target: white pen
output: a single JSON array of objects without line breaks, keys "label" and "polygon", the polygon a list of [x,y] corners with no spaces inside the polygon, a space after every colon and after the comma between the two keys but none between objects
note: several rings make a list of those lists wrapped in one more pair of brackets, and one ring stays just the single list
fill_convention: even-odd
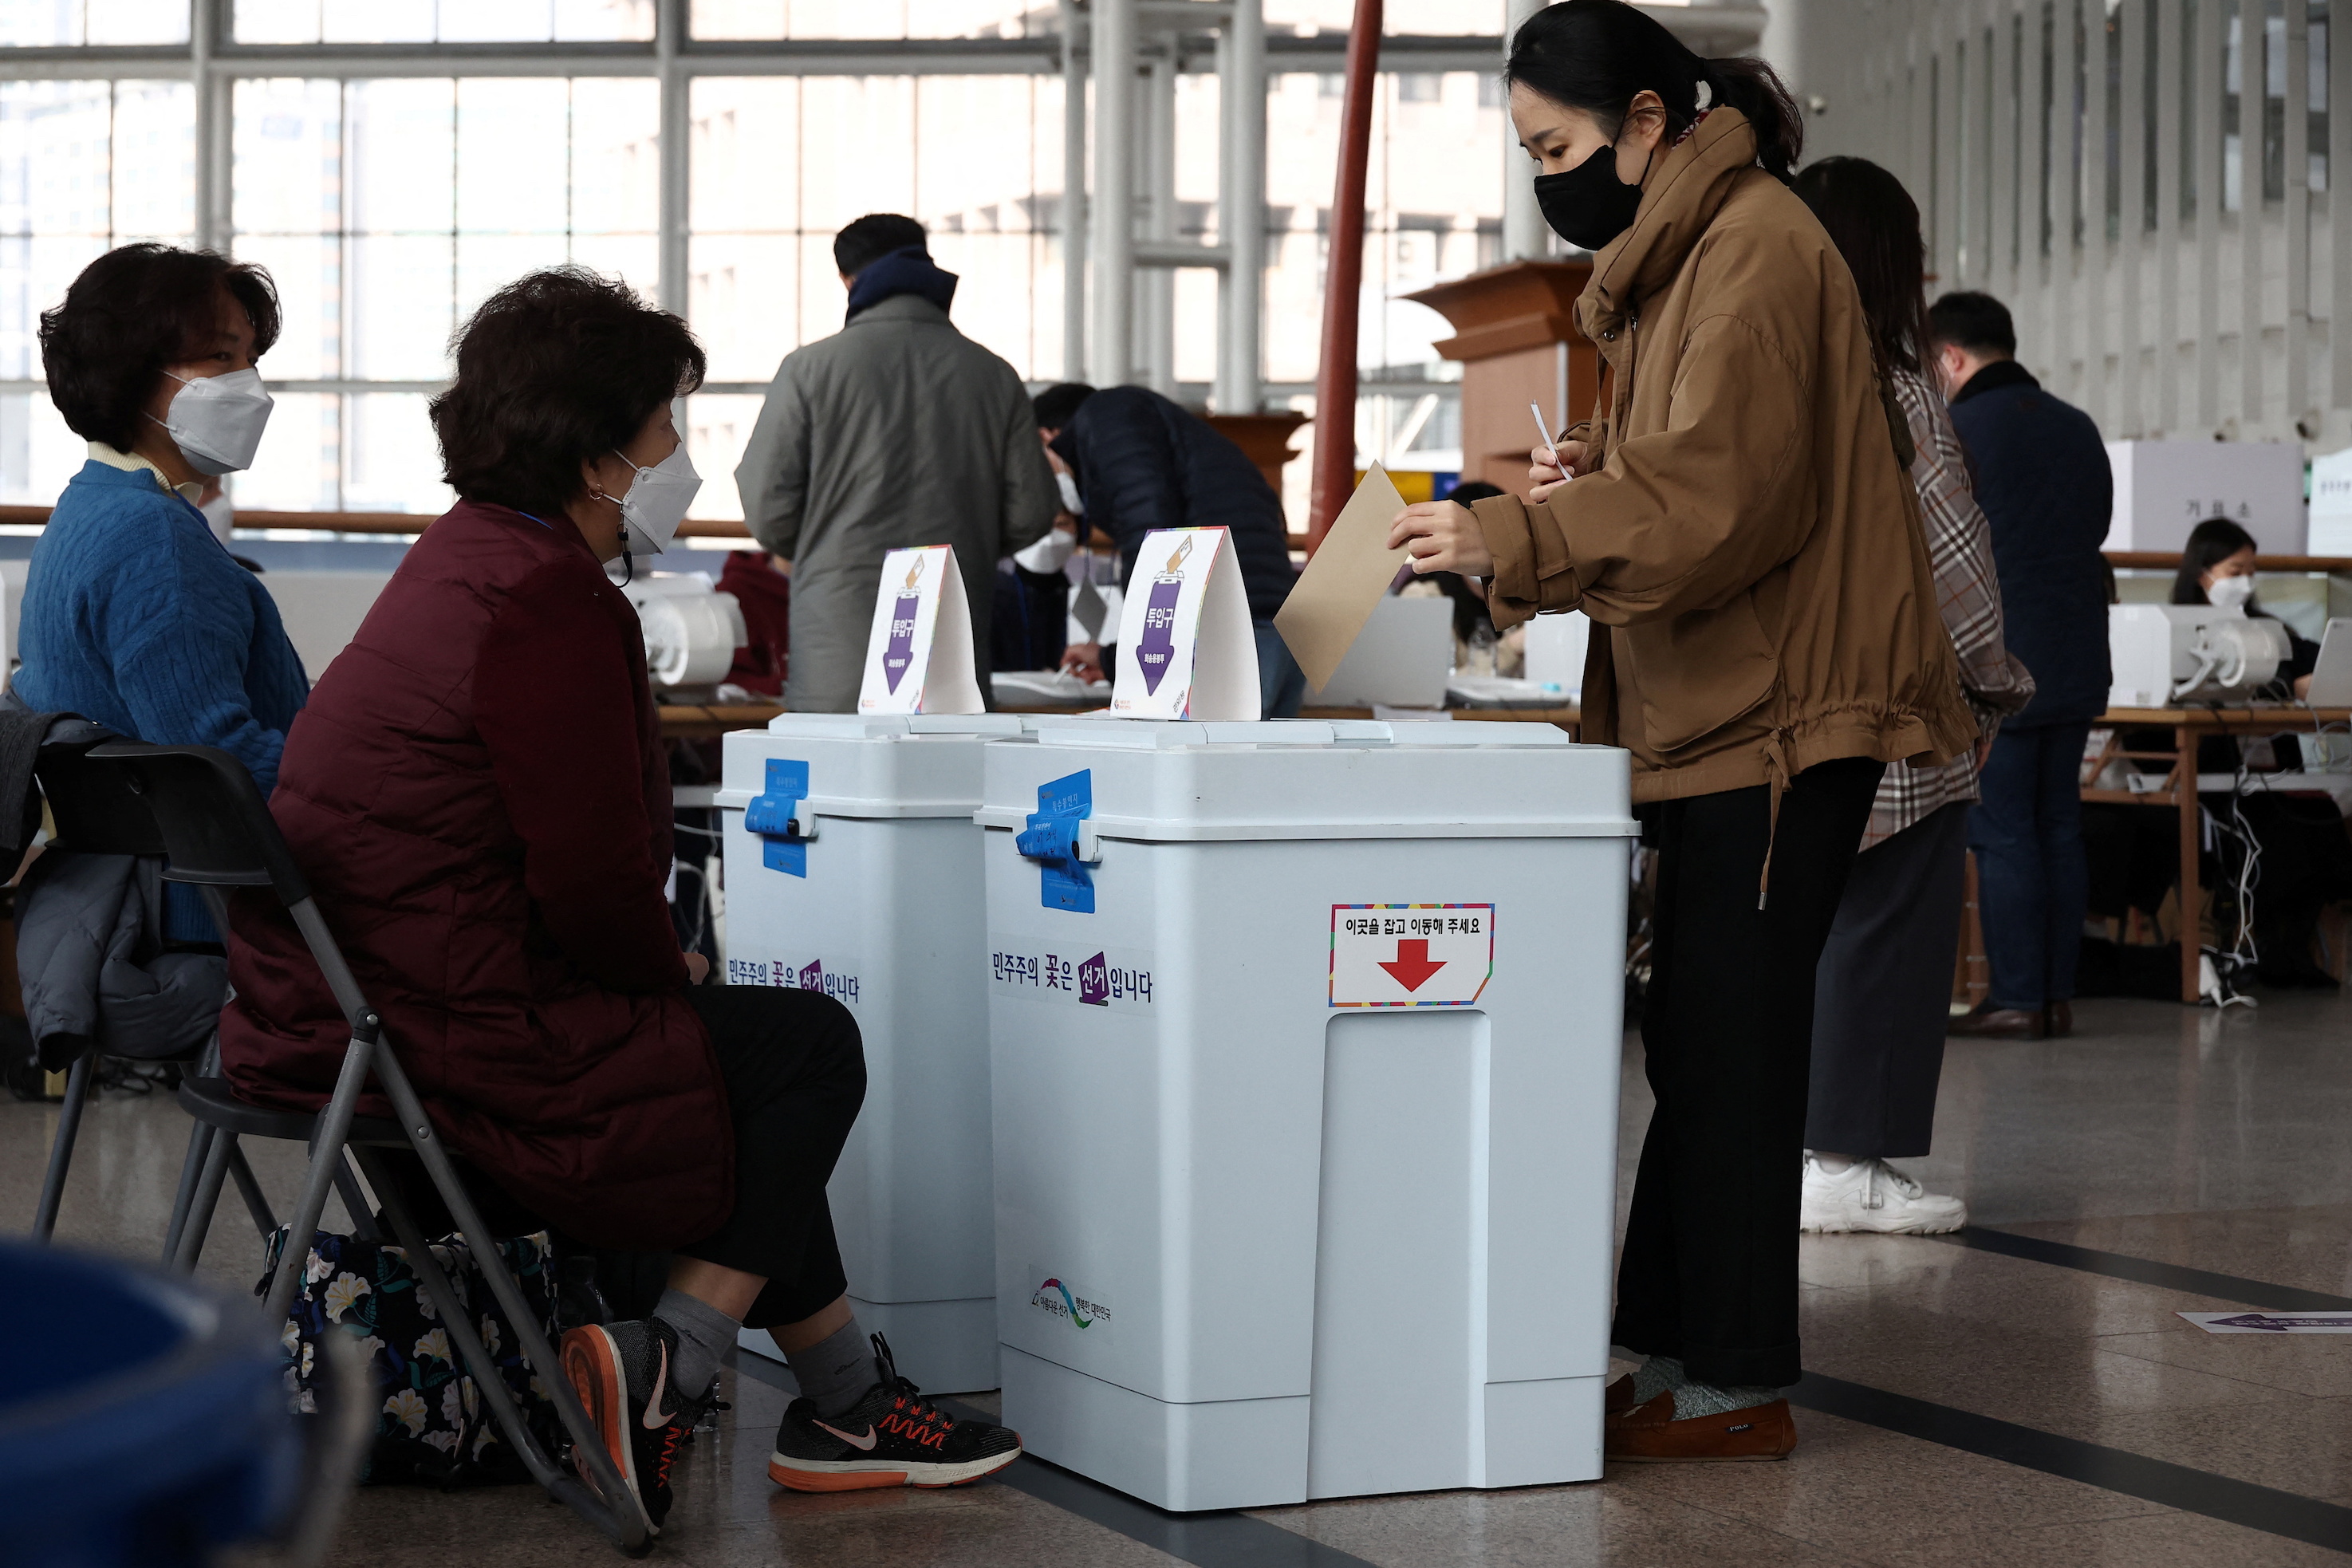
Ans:
[{"label": "white pen", "polygon": [[1552,466],[1565,475],[1565,468],[1538,405],[1531,400],[1529,407],[1538,431],[1539,437],[1550,459]]}]

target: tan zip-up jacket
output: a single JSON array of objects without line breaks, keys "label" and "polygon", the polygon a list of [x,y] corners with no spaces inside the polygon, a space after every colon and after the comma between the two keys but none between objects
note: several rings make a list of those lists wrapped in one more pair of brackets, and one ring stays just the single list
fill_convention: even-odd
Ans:
[{"label": "tan zip-up jacket", "polygon": [[1541,613],[1582,608],[1607,635],[1591,637],[1582,694],[1582,736],[1633,752],[1634,799],[1651,801],[1774,785],[1821,762],[1853,756],[1943,762],[1967,749],[1977,735],[1939,612],[1915,490],[1895,436],[1856,289],[1835,246],[1799,199],[1755,163],[1755,134],[1737,110],[1716,109],[1663,158],[1631,228],[1597,256],[1578,320],[1605,362],[1606,416],[1586,433],[1605,455],[1600,467],[1531,506],[1507,495],[1474,508],[1496,564],[1489,603],[1500,628]]}]

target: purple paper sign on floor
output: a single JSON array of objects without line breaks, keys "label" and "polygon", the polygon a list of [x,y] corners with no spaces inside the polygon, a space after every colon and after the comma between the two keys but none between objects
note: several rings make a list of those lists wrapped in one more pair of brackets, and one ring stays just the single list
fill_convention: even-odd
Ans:
[{"label": "purple paper sign on floor", "polygon": [[2242,1310],[2228,1313],[2179,1311],[2177,1315],[2211,1334],[2352,1334],[2352,1311],[2270,1312]]}]

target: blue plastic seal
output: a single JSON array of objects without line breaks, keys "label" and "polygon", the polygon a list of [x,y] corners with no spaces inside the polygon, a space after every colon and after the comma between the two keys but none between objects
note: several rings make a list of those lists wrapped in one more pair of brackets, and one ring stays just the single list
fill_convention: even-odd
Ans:
[{"label": "blue plastic seal", "polygon": [[798,805],[809,797],[809,765],[806,762],[769,759],[765,765],[765,792],[747,803],[745,828],[763,840],[763,864],[767,868],[806,878],[807,842],[800,837],[795,815]]},{"label": "blue plastic seal", "polygon": [[1042,907],[1076,912],[1095,913],[1095,892],[1088,867],[1079,858],[1078,823],[1092,816],[1091,770],[1083,770],[1038,786],[1038,811],[1026,818],[1026,827],[1015,836],[1019,854],[1040,862]]}]

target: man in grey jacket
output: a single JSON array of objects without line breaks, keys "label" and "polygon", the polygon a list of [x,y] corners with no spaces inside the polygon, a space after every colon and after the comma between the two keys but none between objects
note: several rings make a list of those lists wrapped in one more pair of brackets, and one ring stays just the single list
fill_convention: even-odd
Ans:
[{"label": "man in grey jacket", "polygon": [[834,242],[835,264],[850,296],[843,331],[796,350],[783,360],[735,475],[748,527],[767,551],[792,563],[791,632],[785,704],[798,711],[854,711],[884,554],[894,548],[946,543],[953,545],[973,624],[975,663],[986,693],[993,583],[998,559],[1044,537],[1061,505],[1022,380],[1007,363],[956,331],[948,315],[957,279],[931,263],[922,226],[906,216],[870,214],[844,227]]}]

